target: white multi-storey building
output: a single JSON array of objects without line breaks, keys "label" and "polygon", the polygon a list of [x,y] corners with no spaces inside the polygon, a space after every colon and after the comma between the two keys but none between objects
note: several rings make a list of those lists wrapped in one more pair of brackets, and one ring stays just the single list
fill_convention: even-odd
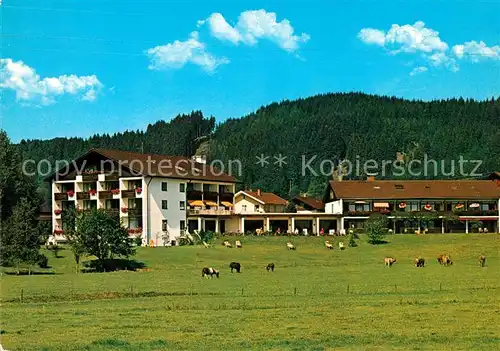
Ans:
[{"label": "white multi-storey building", "polygon": [[233,211],[233,201],[236,179],[200,161],[183,157],[135,153],[113,150],[93,149],[83,156],[75,160],[67,167],[58,171],[50,178],[52,185],[53,232],[57,240],[64,240],[64,232],[63,211],[71,207],[81,210],[102,209],[118,216],[131,235],[143,237],[143,244],[158,246],[177,244],[180,237],[189,227],[189,231],[200,230],[226,231]]}]

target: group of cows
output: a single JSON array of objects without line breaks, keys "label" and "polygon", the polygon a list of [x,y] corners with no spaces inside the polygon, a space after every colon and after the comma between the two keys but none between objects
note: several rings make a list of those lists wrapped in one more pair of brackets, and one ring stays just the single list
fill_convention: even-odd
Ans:
[{"label": "group of cows", "polygon": [[[219,278],[220,272],[216,269],[212,267],[204,267],[202,270],[202,277],[211,278],[215,275],[218,279]],[[234,270],[238,273],[242,272],[241,271],[241,264],[238,262],[231,262],[229,266],[232,274]],[[266,270],[269,272],[274,272],[275,267],[274,263],[270,263],[266,266]]]},{"label": "group of cows", "polygon": [[[216,269],[212,267],[204,267],[202,270],[202,277],[212,278],[214,276],[219,277],[220,272]],[[453,261],[451,260],[450,256],[445,254],[440,254],[437,258],[438,263],[444,266],[449,266],[453,265]],[[231,262],[229,266],[232,274],[234,270],[239,273],[241,272],[241,264],[238,262]],[[390,267],[396,262],[396,258],[390,257],[384,257],[384,264],[386,267]],[[416,267],[425,267],[425,259],[421,257],[417,257],[414,262]],[[481,267],[485,267],[486,256],[482,255],[479,258],[479,263]],[[275,267],[274,263],[269,263],[265,269],[269,272],[274,272]],[[295,246],[292,242],[288,241],[286,245],[289,250],[296,250]],[[232,248],[232,244],[228,241],[224,241],[222,245],[228,248]],[[324,246],[328,249],[333,249],[333,245],[328,241],[326,241]],[[242,243],[238,239],[235,243],[236,248],[242,248]],[[343,243],[339,243],[339,247],[342,251],[344,248]]]},{"label": "group of cows", "polygon": [[[444,254],[440,254],[437,258],[438,263],[444,266],[449,266],[453,265],[453,261],[451,260],[450,256]],[[385,256],[384,261],[385,266],[390,267],[396,262],[396,259],[392,257],[386,257]],[[415,259],[415,266],[418,267],[424,267],[425,265],[425,259],[421,257],[419,257]],[[482,255],[480,256],[479,257],[479,265],[484,268],[486,260],[486,256]]]}]

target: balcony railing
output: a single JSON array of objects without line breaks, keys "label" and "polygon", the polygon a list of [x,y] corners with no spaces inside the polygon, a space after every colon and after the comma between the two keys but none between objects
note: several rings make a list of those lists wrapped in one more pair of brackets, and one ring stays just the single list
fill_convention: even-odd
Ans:
[{"label": "balcony railing", "polygon": [[76,194],[77,196],[77,200],[85,200],[90,199],[90,194],[87,192],[77,192]]},{"label": "balcony railing", "polygon": [[104,210],[108,215],[117,216],[119,215],[120,211],[119,209],[114,208],[110,208],[108,209],[104,209]]},{"label": "balcony railing", "polygon": [[112,195],[111,191],[100,191],[99,194],[99,198],[102,199],[109,199],[113,198],[113,193]]},{"label": "balcony railing", "polygon": [[127,212],[128,212],[129,216],[142,216],[142,208],[129,208]]},{"label": "balcony railing", "polygon": [[122,198],[135,198],[136,196],[136,191],[134,190],[122,190],[121,194],[122,196]]},{"label": "balcony railing", "polygon": [[67,193],[55,193],[54,196],[56,201],[63,201],[68,200],[68,197]]},{"label": "balcony railing", "polygon": [[228,216],[234,214],[233,210],[219,209],[189,209],[188,211],[188,215],[192,216],[203,215],[209,215],[224,216]]},{"label": "balcony railing", "polygon": [[221,192],[220,194],[219,192],[219,197],[220,201],[224,201],[231,202],[232,204],[234,197],[234,193],[230,192]]},{"label": "balcony railing", "polygon": [[87,182],[93,181],[97,181],[98,179],[98,173],[94,173],[90,174],[82,174],[82,181]]}]

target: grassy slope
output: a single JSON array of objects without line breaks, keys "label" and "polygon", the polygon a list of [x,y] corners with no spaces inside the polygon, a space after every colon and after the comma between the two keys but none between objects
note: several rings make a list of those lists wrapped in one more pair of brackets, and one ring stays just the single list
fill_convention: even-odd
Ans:
[{"label": "grassy slope", "polygon": [[[478,349],[491,350],[500,340],[500,235],[460,235],[392,236],[389,244],[372,247],[361,240],[360,247],[329,251],[325,249],[321,238],[293,238],[297,252],[286,251],[286,238],[243,238],[244,249],[226,249],[218,245],[210,249],[195,247],[140,249],[136,258],[146,263],[151,271],[96,274],[75,274],[69,251],[61,251],[62,258],[50,259],[55,275],[21,276],[2,276],[2,345],[8,349],[38,350],[44,347],[50,350],[104,350],[115,349],[138,350],[183,349],[329,349],[444,349],[452,346],[454,350]],[[222,270],[220,279],[206,280],[201,278],[201,267],[211,265]],[[435,260],[436,255],[443,252],[450,254],[456,263],[451,268],[440,267]],[[242,274],[230,274],[227,265],[235,259],[243,265]],[[395,256],[399,260],[391,269],[383,267],[382,260],[385,255]],[[427,267],[418,270],[411,262],[418,254],[426,258]],[[478,268],[477,256],[487,254],[487,268]],[[149,292],[164,293],[155,297],[126,297],[131,293],[139,295]],[[265,272],[267,262],[276,262],[275,274]],[[22,288],[25,296],[24,304],[12,301],[19,297]],[[124,293],[119,299],[108,292]]]}]

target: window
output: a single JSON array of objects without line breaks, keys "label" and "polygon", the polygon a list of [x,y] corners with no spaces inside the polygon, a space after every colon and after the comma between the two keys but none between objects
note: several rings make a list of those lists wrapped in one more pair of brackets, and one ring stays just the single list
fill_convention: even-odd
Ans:
[{"label": "window", "polygon": [[162,181],[161,186],[162,191],[168,191],[168,184],[167,182],[163,182]]},{"label": "window", "polygon": [[242,205],[242,211],[245,212],[247,211],[247,205]]},{"label": "window", "polygon": [[183,231],[185,230],[186,225],[185,220],[181,220],[180,223],[180,230]]},{"label": "window", "polygon": [[180,201],[179,204],[180,210],[185,210],[185,201]]},{"label": "window", "polygon": [[487,211],[490,210],[489,205],[488,203],[483,203],[479,206],[481,206],[481,210],[483,211]]},{"label": "window", "polygon": [[115,199],[107,199],[105,203],[105,208],[108,209],[119,209],[119,201],[121,200]]},{"label": "window", "polygon": [[168,230],[168,220],[162,220],[162,230],[163,232],[167,232]]},{"label": "window", "polygon": [[254,211],[257,212],[259,212],[259,205],[255,205],[254,207]]},{"label": "window", "polygon": [[96,190],[97,188],[97,184],[93,182],[89,183],[83,183],[83,191],[86,192],[90,191],[91,190]]},{"label": "window", "polygon": [[418,211],[420,210],[419,206],[419,202],[417,201],[412,201],[407,204],[408,211],[412,212],[414,211]]},{"label": "window", "polygon": [[163,210],[167,210],[168,208],[168,201],[166,200],[162,200],[162,208]]},{"label": "window", "polygon": [[84,200],[83,203],[83,209],[86,210],[96,209],[97,207],[97,201],[95,200]]},{"label": "window", "polygon": [[132,198],[130,199],[128,199],[128,208],[131,209],[142,209],[142,199]]},{"label": "window", "polygon": [[129,217],[128,220],[128,227],[129,229],[133,229],[142,228],[142,217]]},{"label": "window", "polygon": [[186,192],[185,191],[185,184],[183,183],[182,182],[179,186],[179,191],[182,193]]}]

